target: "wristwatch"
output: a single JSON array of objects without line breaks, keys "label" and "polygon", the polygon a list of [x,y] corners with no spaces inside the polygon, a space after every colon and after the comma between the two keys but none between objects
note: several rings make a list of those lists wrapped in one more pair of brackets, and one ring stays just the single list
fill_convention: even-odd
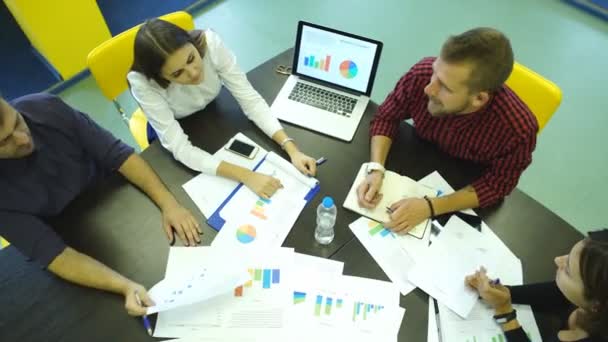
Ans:
[{"label": "wristwatch", "polygon": [[498,315],[493,316],[494,319],[496,323],[501,325],[504,324],[505,324],[517,318],[515,309],[513,309],[513,311],[509,313]]},{"label": "wristwatch", "polygon": [[374,171],[380,171],[384,176],[385,170],[384,166],[379,163],[375,162],[368,162],[366,166],[366,172],[368,175]]}]

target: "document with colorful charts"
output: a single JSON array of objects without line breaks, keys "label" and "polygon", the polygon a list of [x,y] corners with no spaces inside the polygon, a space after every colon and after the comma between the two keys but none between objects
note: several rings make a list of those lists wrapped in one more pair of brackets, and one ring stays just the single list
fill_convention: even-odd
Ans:
[{"label": "document with colorful charts", "polygon": [[246,187],[242,187],[229,201],[219,214],[226,221],[213,242],[213,246],[218,246],[241,249],[255,249],[266,246],[281,246],[307,202],[306,198],[312,190],[318,185],[318,180],[303,175],[291,164],[274,153],[270,152],[263,163],[255,171],[267,174],[279,179],[283,186],[269,199],[261,198]]},{"label": "document with colorful charts", "polygon": [[147,308],[147,315],[186,306],[205,301],[228,292],[232,289],[247,282],[250,278],[249,273],[241,269],[225,269],[221,264],[215,263],[210,263],[208,259],[203,259],[207,264],[199,267],[193,272],[181,274],[170,278],[165,278],[151,288],[148,293],[155,305]]},{"label": "document with colorful charts", "polygon": [[291,338],[296,341],[334,341],[338,340],[359,341],[369,341],[369,338],[376,338],[380,341],[396,341],[398,332],[402,322],[405,310],[399,306],[400,291],[392,283],[370,279],[348,276],[341,276],[337,278],[328,278],[324,281],[319,281],[320,276],[308,282],[300,282],[294,284],[293,303],[289,320],[293,330],[300,330],[296,337]]},{"label": "document with colorful charts", "polygon": [[[257,251],[226,251],[211,247],[206,247],[213,250],[206,255],[227,269],[242,268],[250,274],[250,280],[233,289],[230,293],[216,297],[202,303],[159,313],[154,336],[181,338],[185,337],[224,338],[229,341],[238,341],[253,338],[261,340],[265,337],[269,339],[284,338],[287,333],[287,309],[292,299],[292,291],[290,271],[293,267],[294,251],[289,248],[267,248]],[[182,252],[181,258],[173,258],[170,253],[167,270],[183,268],[178,262],[184,259]],[[200,256],[200,253],[186,251],[192,258]]]},{"label": "document with colorful charts", "polygon": [[[410,197],[421,198],[425,196],[436,197],[436,191],[426,186],[420,184],[410,178],[403,176],[391,171],[386,171],[384,177],[382,187],[380,191],[383,195],[382,199],[374,209],[363,208],[359,206],[357,196],[357,188],[366,177],[366,164],[363,164],[358,173],[344,202],[343,206],[348,209],[379,222],[389,222],[390,218],[386,208],[398,201]],[[429,220],[425,220],[407,233],[420,239],[424,236],[429,224]]]},{"label": "document with colorful charts", "polygon": [[380,223],[365,217],[362,217],[348,225],[355,235],[393,283],[397,285],[401,293],[406,295],[417,287],[409,281],[408,274],[420,258],[426,248],[428,248],[428,240],[430,233],[430,229],[426,231],[422,239],[418,239],[409,235],[398,235],[392,232]]}]

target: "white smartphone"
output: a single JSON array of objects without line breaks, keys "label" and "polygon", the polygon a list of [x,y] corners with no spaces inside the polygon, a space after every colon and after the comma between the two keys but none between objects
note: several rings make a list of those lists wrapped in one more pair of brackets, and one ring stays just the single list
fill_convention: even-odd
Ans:
[{"label": "white smartphone", "polygon": [[225,147],[225,149],[241,156],[245,157],[249,159],[253,159],[258,151],[258,147],[242,141],[240,140],[234,139],[229,145]]}]

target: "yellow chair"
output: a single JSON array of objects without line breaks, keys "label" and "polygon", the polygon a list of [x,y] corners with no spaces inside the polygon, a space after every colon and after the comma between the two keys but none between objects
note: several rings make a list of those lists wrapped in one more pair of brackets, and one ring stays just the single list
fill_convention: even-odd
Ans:
[{"label": "yellow chair", "polygon": [[[128,88],[127,75],[132,65],[133,61],[134,40],[140,25],[138,25],[121,33],[98,46],[89,53],[87,59],[87,64],[92,74],[105,97],[112,101],[115,105],[122,118],[127,124],[136,141],[142,150],[148,147],[147,130],[147,120],[140,107],[132,114],[130,120],[126,115],[116,98]],[[162,19],[170,22],[186,30],[190,30],[194,29],[194,22],[192,16],[185,12],[181,11],[168,14],[160,17]]]},{"label": "yellow chair", "polygon": [[529,108],[537,118],[539,129],[539,134],[555,112],[561,103],[562,95],[561,89],[554,83],[528,68],[516,62],[515,61],[513,70],[506,82],[507,86],[513,90]]},{"label": "yellow chair", "polygon": [[0,250],[10,245],[10,243],[6,240],[0,236]]}]

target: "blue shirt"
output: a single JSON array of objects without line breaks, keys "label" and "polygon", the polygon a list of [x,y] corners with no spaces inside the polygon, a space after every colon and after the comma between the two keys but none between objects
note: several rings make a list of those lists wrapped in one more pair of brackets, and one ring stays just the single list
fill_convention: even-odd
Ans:
[{"label": "blue shirt", "polygon": [[45,220],[57,215],[78,195],[91,184],[119,168],[134,151],[107,131],[99,126],[85,114],[74,109],[55,96],[47,94],[32,94],[11,101],[11,105],[22,115],[31,132],[35,147],[34,152],[27,157],[16,159],[0,159],[0,234],[25,255],[38,261],[45,267],[66,248],[66,244]]}]

